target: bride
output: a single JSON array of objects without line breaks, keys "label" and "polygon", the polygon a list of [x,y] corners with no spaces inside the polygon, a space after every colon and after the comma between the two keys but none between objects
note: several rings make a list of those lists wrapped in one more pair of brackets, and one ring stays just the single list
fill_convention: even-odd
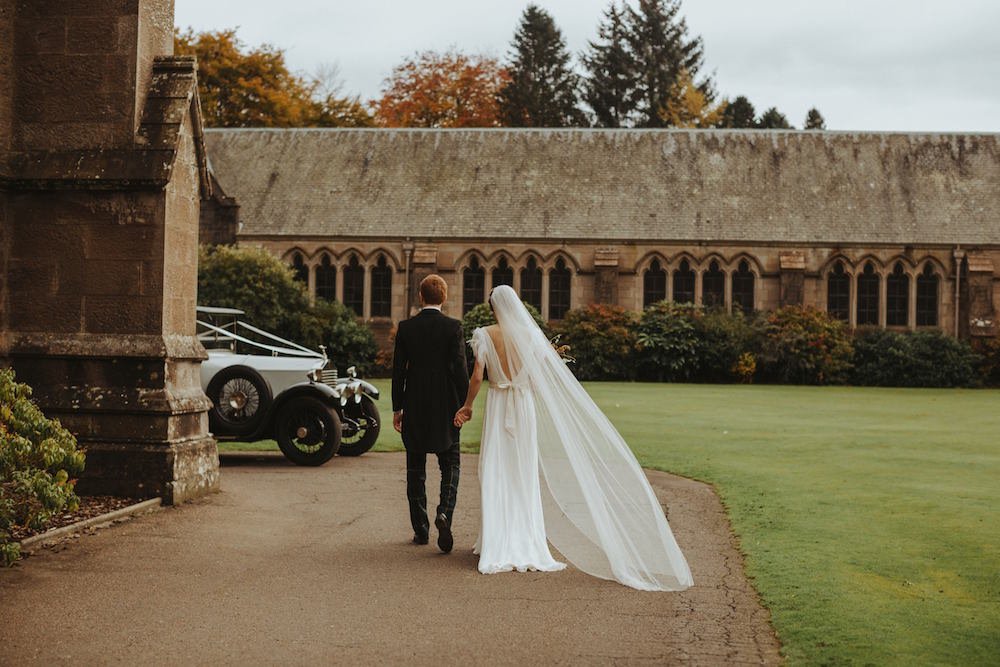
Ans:
[{"label": "bride", "polygon": [[475,551],[480,555],[479,572],[487,573],[520,570],[556,571],[566,567],[552,557],[547,540],[572,564],[589,574],[643,590],[684,590],[693,584],[688,565],[676,542],[657,499],[629,447],[565,365],[510,286],[495,287],[489,300],[498,324],[474,330],[471,342],[476,362],[465,403],[454,416],[457,427],[471,419],[473,402],[486,375],[490,386],[483,423],[479,468],[482,493],[482,527]]}]

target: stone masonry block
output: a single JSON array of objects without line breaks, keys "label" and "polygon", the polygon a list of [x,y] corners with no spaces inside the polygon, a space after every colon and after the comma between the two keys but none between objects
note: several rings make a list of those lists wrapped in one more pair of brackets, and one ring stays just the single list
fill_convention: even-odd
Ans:
[{"label": "stone masonry block", "polygon": [[116,52],[119,47],[118,26],[117,21],[109,21],[105,18],[81,17],[74,17],[67,20],[66,48],[67,52],[73,54],[99,54]]},{"label": "stone masonry block", "polygon": [[82,316],[82,303],[79,295],[58,295],[41,298],[37,289],[12,290],[9,297],[10,309],[10,331],[39,331],[59,333],[77,332],[81,330]]},{"label": "stone masonry block", "polygon": [[160,298],[137,296],[125,298],[118,296],[86,296],[85,301],[84,314],[86,331],[92,333],[118,333],[123,334],[146,333],[155,333],[159,330],[162,317],[162,307]]},{"label": "stone masonry block", "polygon": [[22,54],[63,53],[66,48],[66,20],[61,18],[51,18],[47,19],[19,20],[15,34],[15,54]]},{"label": "stone masonry block", "polygon": [[85,262],[83,292],[87,295],[139,295],[141,291],[141,262],[124,260],[90,260]]}]

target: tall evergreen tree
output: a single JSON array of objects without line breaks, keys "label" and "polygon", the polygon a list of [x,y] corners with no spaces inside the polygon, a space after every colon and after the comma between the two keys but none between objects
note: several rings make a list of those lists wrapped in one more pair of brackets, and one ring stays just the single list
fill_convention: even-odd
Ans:
[{"label": "tall evergreen tree", "polygon": [[804,129],[809,130],[826,130],[826,125],[825,120],[819,111],[819,110],[814,107],[808,111],[804,125]]},{"label": "tall evergreen tree", "polygon": [[578,76],[573,72],[565,42],[552,17],[536,5],[529,5],[524,12],[512,43],[512,51],[507,69],[510,79],[498,94],[501,118],[504,125],[514,127],[552,127],[581,126],[586,124],[585,116],[577,105]]},{"label": "tall evergreen tree", "polygon": [[598,41],[589,41],[587,50],[581,58],[587,73],[582,85],[582,98],[593,111],[597,127],[627,127],[633,118],[637,100],[635,81],[635,60],[629,50],[625,9],[612,2],[605,11],[602,22],[598,25]]},{"label": "tall evergreen tree", "polygon": [[723,117],[719,127],[728,128],[737,128],[741,129],[757,127],[756,112],[754,107],[747,97],[740,95],[727,105],[723,113]]},{"label": "tall evergreen tree", "polygon": [[677,85],[682,72],[686,71],[709,103],[715,98],[711,79],[707,77],[699,81],[698,75],[703,63],[703,45],[700,37],[689,38],[685,19],[680,14],[680,0],[639,0],[636,8],[629,7],[627,11],[627,21],[629,29],[629,47],[636,62],[637,71],[636,84],[639,95],[638,111],[640,115],[639,125],[647,127],[665,127],[669,125],[669,119],[665,111],[673,93],[677,91]]},{"label": "tall evergreen tree", "polygon": [[785,115],[778,111],[777,107],[771,107],[762,114],[757,126],[764,129],[794,129]]}]

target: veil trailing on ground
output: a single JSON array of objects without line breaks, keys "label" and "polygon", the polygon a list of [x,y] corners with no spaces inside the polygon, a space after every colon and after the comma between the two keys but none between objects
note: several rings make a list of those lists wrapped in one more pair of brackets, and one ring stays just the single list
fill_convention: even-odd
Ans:
[{"label": "veil trailing on ground", "polygon": [[506,285],[494,289],[490,298],[503,337],[510,366],[515,375],[526,374],[534,395],[537,417],[539,460],[545,483],[541,485],[547,539],[575,566],[590,574],[643,590],[683,590],[693,584],[689,567],[673,535],[658,501],[635,457],[619,433],[578,382],[536,324],[513,289]]}]

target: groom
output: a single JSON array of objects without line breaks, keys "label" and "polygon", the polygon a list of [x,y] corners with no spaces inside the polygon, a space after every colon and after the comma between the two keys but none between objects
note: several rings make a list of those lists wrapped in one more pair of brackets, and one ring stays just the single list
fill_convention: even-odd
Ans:
[{"label": "groom", "polygon": [[441,308],[447,297],[447,286],[443,278],[432,274],[423,279],[418,287],[422,310],[417,315],[399,323],[395,340],[392,382],[393,425],[402,435],[407,464],[407,496],[415,544],[427,544],[429,537],[426,490],[426,454],[435,452],[441,472],[440,501],[435,513],[435,525],[439,531],[438,546],[446,554],[454,547],[451,526],[456,501],[460,462],[459,429],[453,425],[454,415],[464,400],[469,385],[461,322],[443,315]]}]

